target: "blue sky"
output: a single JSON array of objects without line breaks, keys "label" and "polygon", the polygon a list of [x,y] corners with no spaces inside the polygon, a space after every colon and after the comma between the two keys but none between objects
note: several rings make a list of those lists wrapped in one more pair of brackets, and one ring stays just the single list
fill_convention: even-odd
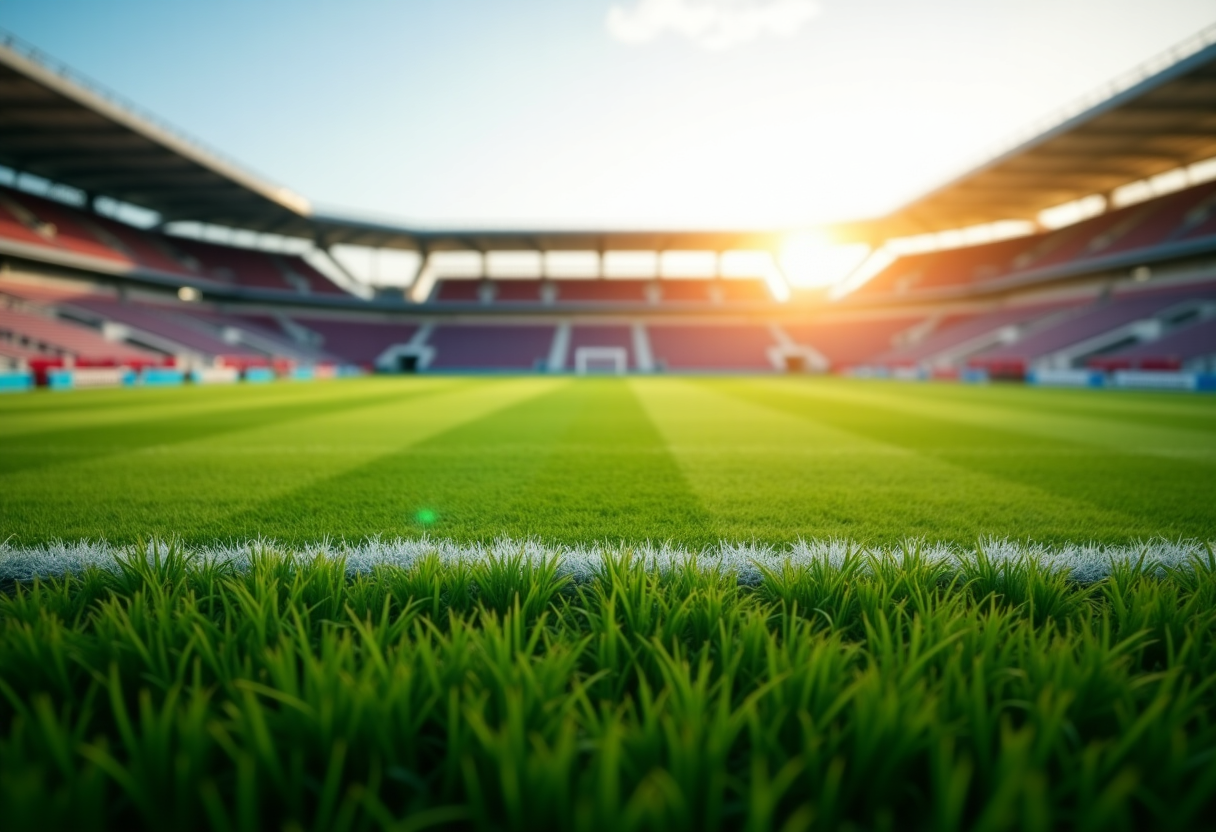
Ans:
[{"label": "blue sky", "polygon": [[521,0],[90,0],[0,0],[0,25],[250,167],[330,209],[390,217],[423,225],[562,226],[789,226],[882,213],[964,168],[1013,132],[1216,21],[1214,0]]}]

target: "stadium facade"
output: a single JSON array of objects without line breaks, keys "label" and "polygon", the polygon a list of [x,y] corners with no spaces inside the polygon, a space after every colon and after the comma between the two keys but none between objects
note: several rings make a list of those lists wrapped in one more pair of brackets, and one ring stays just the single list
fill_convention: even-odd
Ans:
[{"label": "stadium facade", "polygon": [[[842,297],[786,291],[778,275],[726,276],[722,265],[732,252],[777,252],[785,231],[457,230],[419,229],[324,214],[290,190],[268,182],[163,125],[11,37],[0,39],[0,162],[9,176],[0,194],[0,385],[20,389],[36,384],[62,386],[301,377],[373,370],[396,372],[836,372],[921,378],[1027,378],[1050,383],[1204,387],[1216,368],[1216,26],[1131,75],[1008,150],[888,216],[830,228],[832,237],[881,247],[890,239],[994,236],[996,240],[899,255]],[[367,293],[331,253],[343,245],[418,253],[416,280],[403,291]],[[680,279],[651,274],[611,277],[603,264],[625,252],[701,252],[712,255],[713,274]],[[480,275],[434,276],[433,259],[455,251],[479,255]],[[536,254],[535,273],[498,276],[487,266],[499,251]],[[548,254],[587,253],[594,274],[577,278],[547,272]],[[1043,212],[1064,204],[1090,208],[1089,217],[1053,229],[1037,224]],[[184,223],[222,231],[203,239],[172,232]],[[1021,223],[1016,236],[990,231]]]}]

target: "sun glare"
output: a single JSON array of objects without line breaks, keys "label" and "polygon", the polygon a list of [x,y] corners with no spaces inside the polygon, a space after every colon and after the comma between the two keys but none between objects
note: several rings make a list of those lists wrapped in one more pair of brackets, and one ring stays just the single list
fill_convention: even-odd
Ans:
[{"label": "sun glare", "polygon": [[791,285],[802,288],[816,288],[833,286],[844,280],[864,259],[869,252],[869,247],[863,243],[845,244],[837,243],[821,232],[807,232],[788,234],[781,248],[779,256],[780,265]]}]

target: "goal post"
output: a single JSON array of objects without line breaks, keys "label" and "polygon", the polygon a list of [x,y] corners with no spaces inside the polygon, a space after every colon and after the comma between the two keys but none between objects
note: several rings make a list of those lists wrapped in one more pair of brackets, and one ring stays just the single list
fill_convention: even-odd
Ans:
[{"label": "goal post", "polygon": [[575,352],[575,372],[580,375],[593,374],[612,374],[621,375],[625,373],[627,368],[627,351],[621,347],[578,347]]}]

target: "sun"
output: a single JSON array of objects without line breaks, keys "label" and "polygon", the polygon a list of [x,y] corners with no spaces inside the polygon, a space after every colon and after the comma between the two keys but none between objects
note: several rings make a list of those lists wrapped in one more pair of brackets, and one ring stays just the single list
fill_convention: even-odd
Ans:
[{"label": "sun", "polygon": [[821,231],[802,231],[786,235],[779,252],[779,264],[791,285],[802,288],[817,288],[834,286],[842,281],[861,264],[870,251],[870,247],[862,243],[842,244],[834,241]]}]

